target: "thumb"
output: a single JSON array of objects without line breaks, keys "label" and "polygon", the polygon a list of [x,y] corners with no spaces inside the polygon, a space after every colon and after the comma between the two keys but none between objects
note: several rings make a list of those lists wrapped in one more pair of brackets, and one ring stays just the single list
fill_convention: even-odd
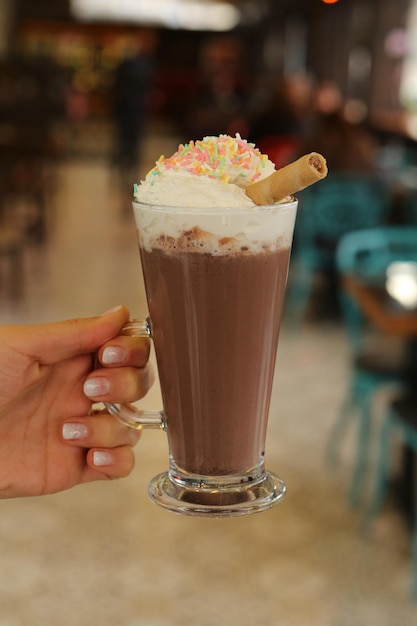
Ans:
[{"label": "thumb", "polygon": [[44,365],[52,364],[79,355],[94,352],[104,343],[118,335],[122,327],[129,320],[129,312],[126,307],[120,306],[100,316],[95,317],[71,319],[65,321],[27,326],[17,327],[18,350]]}]

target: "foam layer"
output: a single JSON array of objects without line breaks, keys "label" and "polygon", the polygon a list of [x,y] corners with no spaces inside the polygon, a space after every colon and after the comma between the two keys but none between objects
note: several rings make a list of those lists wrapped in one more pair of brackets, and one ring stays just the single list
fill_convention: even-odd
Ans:
[{"label": "foam layer", "polygon": [[248,253],[259,252],[266,249],[272,250],[290,246],[291,242],[296,214],[297,202],[295,201],[266,207],[243,208],[224,211],[213,209],[200,210],[196,209],[182,210],[176,207],[156,207],[138,203],[133,204],[140,245],[147,250],[154,248],[176,251],[195,251],[212,254]]}]

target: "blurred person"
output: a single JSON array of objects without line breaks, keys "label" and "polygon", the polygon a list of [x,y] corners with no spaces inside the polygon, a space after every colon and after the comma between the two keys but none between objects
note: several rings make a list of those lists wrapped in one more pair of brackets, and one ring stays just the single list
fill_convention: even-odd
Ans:
[{"label": "blurred person", "polygon": [[375,171],[377,166],[376,159],[377,141],[365,123],[353,123],[348,121],[344,113],[342,94],[336,84],[330,81],[323,81],[317,85],[314,97],[315,123],[303,146],[304,152],[316,151],[325,155],[330,172],[371,173]]},{"label": "blurred person", "polygon": [[[361,178],[368,175],[372,178],[377,172],[377,141],[365,122],[359,123],[352,123],[346,119],[342,94],[338,86],[333,81],[323,80],[316,85],[313,102],[314,122],[311,129],[300,147],[300,154],[315,151],[325,155],[329,171],[328,181],[340,175],[351,175]],[[313,304],[313,317],[340,317],[340,297],[338,279],[334,257],[337,241],[329,241],[317,234],[316,239],[317,248],[322,246],[328,256],[332,254],[334,259],[328,260],[327,267],[321,269],[320,273],[315,272],[320,281]],[[326,184],[316,190],[317,198],[322,193],[326,193]],[[300,229],[303,221],[299,221]],[[299,245],[296,240],[295,246]]]},{"label": "blurred person", "polygon": [[205,40],[201,49],[199,82],[189,95],[189,103],[184,120],[186,136],[198,138],[225,133],[233,136],[238,132],[243,136],[247,136],[248,128],[246,116],[246,109],[248,94],[245,76],[242,71],[242,51],[240,42],[236,37],[228,35],[218,35]]},{"label": "blurred person", "polygon": [[[0,328],[0,498],[7,498],[50,494],[92,481],[113,479],[126,476],[133,470],[134,458],[132,448],[139,440],[139,432],[125,426],[105,411],[96,412],[91,409],[96,402],[133,402],[145,395],[152,382],[152,373],[148,364],[149,340],[120,336],[120,331],[129,318],[129,311],[124,307],[116,307],[101,316],[28,326],[9,325]],[[95,369],[96,354],[102,369]]]},{"label": "blurred person", "polygon": [[278,169],[298,157],[299,147],[310,131],[313,120],[312,112],[313,82],[309,75],[302,73],[296,73],[285,77],[274,83],[271,88],[265,104],[253,117],[250,126],[250,139],[259,146],[262,152],[267,153]]},{"label": "blurred person", "polygon": [[316,113],[324,115],[329,115],[341,110],[343,102],[341,91],[338,86],[332,81],[324,80],[319,82],[315,89],[313,103],[314,109]]},{"label": "blurred person", "polygon": [[294,136],[304,135],[311,125],[313,86],[311,78],[304,74],[294,74],[279,80],[273,84],[265,105],[254,118],[251,128],[251,133],[258,140],[264,137],[277,136]]},{"label": "blurred person", "polygon": [[146,116],[150,92],[152,84],[154,71],[153,63],[150,51],[144,46],[139,43],[134,53],[124,58],[116,68],[114,75],[113,90],[113,116],[116,134],[116,160],[118,167],[122,170],[130,172],[137,166],[142,142],[144,137]]}]

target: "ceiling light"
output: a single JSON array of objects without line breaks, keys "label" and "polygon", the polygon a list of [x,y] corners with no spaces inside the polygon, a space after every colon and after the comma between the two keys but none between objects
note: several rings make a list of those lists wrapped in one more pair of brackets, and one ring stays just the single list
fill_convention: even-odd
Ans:
[{"label": "ceiling light", "polygon": [[217,0],[117,0],[71,0],[71,11],[75,18],[84,21],[95,21],[130,22],[190,30],[228,31],[237,26],[240,20],[240,10],[228,2]]}]

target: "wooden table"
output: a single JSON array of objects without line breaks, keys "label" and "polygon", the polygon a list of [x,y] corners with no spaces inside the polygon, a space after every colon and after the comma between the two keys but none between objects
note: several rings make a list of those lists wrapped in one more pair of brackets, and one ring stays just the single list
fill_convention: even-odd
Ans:
[{"label": "wooden table", "polygon": [[417,308],[409,311],[403,308],[392,306],[393,301],[388,294],[384,287],[364,283],[356,277],[349,275],[342,276],[342,287],[357,303],[367,318],[378,328],[383,332],[388,334],[400,336],[406,339],[412,339],[417,338]]}]

